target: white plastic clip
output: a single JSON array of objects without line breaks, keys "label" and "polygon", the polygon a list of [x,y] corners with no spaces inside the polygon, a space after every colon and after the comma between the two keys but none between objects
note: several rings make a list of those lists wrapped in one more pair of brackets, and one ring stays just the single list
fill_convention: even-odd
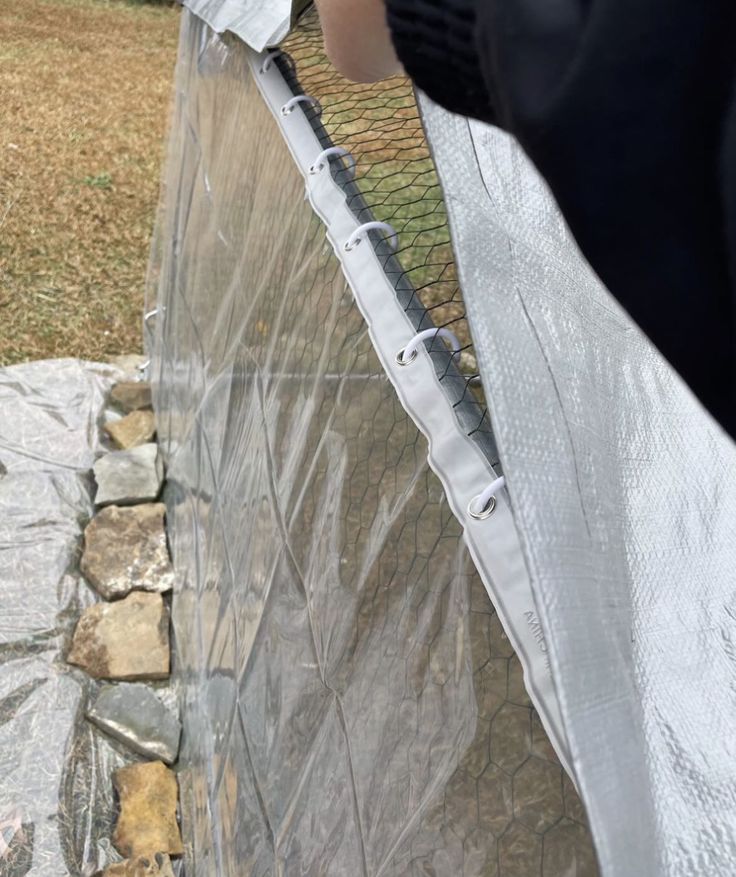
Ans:
[{"label": "white plastic clip", "polygon": [[157,315],[159,311],[158,306],[149,311],[144,314],[143,320],[146,327],[148,327],[149,322]]},{"label": "white plastic clip", "polygon": [[388,238],[394,251],[398,248],[398,235],[392,226],[386,222],[374,221],[364,223],[354,230],[345,243],[344,248],[348,252],[352,250],[360,244],[366,232],[373,230],[382,230],[388,233]]},{"label": "white plastic clip", "polygon": [[260,68],[260,73],[265,74],[270,68],[275,58],[280,56],[284,53],[280,50],[274,50],[267,53]]},{"label": "white plastic clip", "polygon": [[479,494],[471,500],[468,506],[468,513],[474,518],[480,520],[488,518],[496,508],[496,493],[505,488],[506,480],[504,476],[500,476],[493,481]]},{"label": "white plastic clip", "polygon": [[326,160],[334,156],[340,156],[349,159],[349,169],[355,168],[355,160],[349,151],[340,146],[334,146],[325,149],[317,156],[314,162],[309,169],[309,173],[314,175],[320,172],[325,168],[327,164]]},{"label": "white plastic clip", "polygon": [[399,351],[396,356],[396,361],[400,366],[406,366],[415,360],[418,354],[419,346],[422,342],[438,338],[445,338],[450,342],[454,356],[461,351],[461,345],[455,334],[450,330],[446,328],[432,328],[430,329],[422,330],[413,337],[406,346]]},{"label": "white plastic clip", "polygon": [[302,94],[303,95],[297,95],[288,100],[281,108],[280,112],[284,116],[291,114],[297,105],[301,103],[306,103],[320,111],[320,106],[317,100],[311,96]]}]

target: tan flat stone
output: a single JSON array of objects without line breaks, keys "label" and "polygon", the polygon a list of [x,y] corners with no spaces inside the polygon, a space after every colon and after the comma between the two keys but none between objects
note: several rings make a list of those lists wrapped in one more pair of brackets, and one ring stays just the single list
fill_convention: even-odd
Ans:
[{"label": "tan flat stone", "polygon": [[166,853],[157,852],[154,856],[142,856],[132,859],[127,859],[109,866],[104,871],[102,877],[174,877],[174,873],[170,858]]},{"label": "tan flat stone", "polygon": [[164,525],[165,507],[162,503],[147,503],[129,507],[109,506],[98,512],[85,529],[81,571],[92,586],[107,600],[123,598],[134,589],[163,593],[173,588],[174,574],[168,552]]},{"label": "tan flat stone", "polygon": [[110,421],[104,425],[104,429],[111,438],[118,449],[126,450],[152,441],[156,431],[154,413],[150,410],[134,410],[118,420]]},{"label": "tan flat stone", "polygon": [[113,775],[113,783],[120,800],[120,813],[113,835],[113,844],[122,855],[132,858],[153,857],[157,852],[176,856],[183,853],[182,841],[176,818],[178,787],[175,774],[160,761],[129,765],[119,769]]},{"label": "tan flat stone", "polygon": [[134,591],[125,598],[113,603],[99,603],[86,608],[76,627],[70,652],[67,659],[69,663],[79,666],[95,678],[127,680],[163,679],[170,675],[169,622],[168,612],[160,594]]},{"label": "tan flat stone", "polygon": [[110,397],[113,403],[127,413],[136,410],[150,408],[152,404],[151,390],[150,383],[145,381],[123,381],[115,384],[111,391]]}]

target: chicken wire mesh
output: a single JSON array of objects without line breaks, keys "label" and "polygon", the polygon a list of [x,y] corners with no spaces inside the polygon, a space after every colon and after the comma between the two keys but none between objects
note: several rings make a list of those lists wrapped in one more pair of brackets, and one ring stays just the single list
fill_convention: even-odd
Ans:
[{"label": "chicken wire mesh", "polygon": [[[346,192],[347,203],[360,221],[378,220],[389,224],[398,234],[398,244],[392,253],[383,249],[383,269],[394,284],[403,309],[418,328],[432,326],[451,330],[462,344],[458,359],[446,358],[439,373],[468,434],[482,441],[493,465],[499,464],[458,280],[441,189],[424,135],[411,83],[404,77],[395,77],[373,85],[352,83],[338,74],[325,57],[318,18],[313,9],[302,16],[274,58],[294,93],[310,95],[317,103],[304,109],[324,149],[338,144],[348,155],[332,162],[332,172]],[[432,349],[444,349],[440,341]]]},{"label": "chicken wire mesh", "polygon": [[[562,770],[524,688],[521,668],[471,561],[438,479],[427,466],[427,442],[403,409],[373,349],[369,333],[319,221],[303,198],[304,183],[251,76],[245,45],[184,13],[163,204],[152,265],[149,304],[157,303],[152,366],[160,438],[167,458],[169,522],[179,590],[174,606],[178,675],[185,696],[181,783],[188,874],[585,876],[597,874],[584,814],[573,785]],[[397,293],[396,301],[416,326],[449,326],[465,345],[460,371],[442,349],[433,357],[442,388],[454,402],[459,426],[496,459],[483,399],[473,385],[472,353],[440,195],[409,84],[399,79],[374,87],[347,85],[325,62],[315,21],[307,17],[286,41],[276,62],[296,94],[306,90],[322,104],[313,126],[323,146],[342,145],[355,156],[355,169],[334,161],[330,166],[359,218],[391,222],[400,236],[395,255],[379,237],[373,242]]]}]

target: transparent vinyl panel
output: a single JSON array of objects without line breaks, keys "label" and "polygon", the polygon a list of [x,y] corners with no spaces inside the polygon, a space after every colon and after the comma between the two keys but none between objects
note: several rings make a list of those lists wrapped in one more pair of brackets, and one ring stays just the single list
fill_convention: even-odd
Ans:
[{"label": "transparent vinyl panel", "polygon": [[[185,11],[177,76],[177,93],[149,296],[159,309],[153,328],[153,377],[160,438],[168,463],[167,505],[178,591],[175,599],[176,671],[184,696],[184,743],[180,776],[187,875],[391,875],[592,877],[597,871],[583,810],[526,694],[520,665],[464,545],[461,529],[427,460],[427,442],[405,412],[376,355],[367,327],[319,220],[304,197],[304,182],[253,79],[244,46],[231,36],[220,37]],[[325,146],[338,142],[355,153],[357,167],[335,166],[363,219],[391,221],[399,235],[399,250],[384,261],[403,307],[416,309],[415,325],[453,325],[470,352],[441,201],[409,86],[396,80],[381,90],[346,90],[321,58],[313,21],[294,32],[276,62],[300,85],[319,83]],[[461,367],[450,378],[469,398],[457,407],[478,415],[473,427],[492,457],[494,446],[482,399]],[[350,119],[339,123],[340,100],[351,101]]]}]

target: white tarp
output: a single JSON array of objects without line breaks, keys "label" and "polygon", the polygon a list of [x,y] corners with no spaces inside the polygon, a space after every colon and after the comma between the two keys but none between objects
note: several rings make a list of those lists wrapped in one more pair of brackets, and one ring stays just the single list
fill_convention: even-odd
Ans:
[{"label": "white tarp", "polygon": [[184,5],[209,25],[217,33],[231,32],[239,37],[248,45],[259,52],[268,46],[274,46],[285,37],[290,27],[292,11],[292,0],[183,0]]},{"label": "white tarp", "polygon": [[677,376],[597,280],[580,255],[548,191],[514,141],[496,129],[452,115],[422,99],[425,123],[446,197],[464,295],[518,529],[549,648],[554,677],[578,783],[589,814],[602,872],[610,877],[673,875],[734,875],[736,867],[736,447],[701,409]]}]

